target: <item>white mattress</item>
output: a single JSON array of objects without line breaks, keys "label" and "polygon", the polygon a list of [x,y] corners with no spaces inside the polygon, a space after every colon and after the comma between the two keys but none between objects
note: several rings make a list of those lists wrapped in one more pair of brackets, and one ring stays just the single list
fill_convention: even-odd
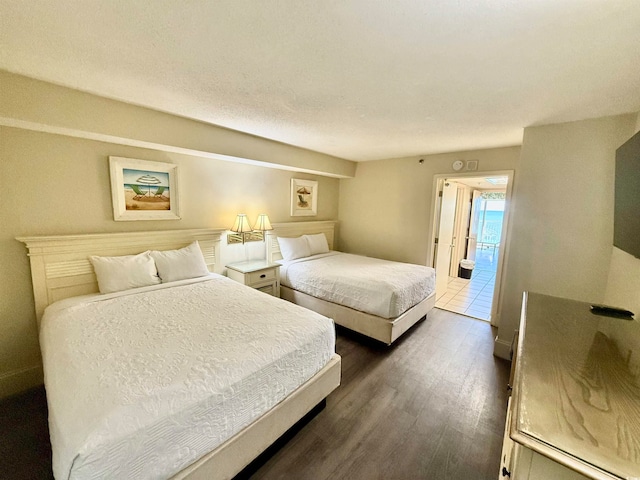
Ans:
[{"label": "white mattress", "polygon": [[326,365],[335,352],[335,335],[332,321],[313,312],[249,288],[218,275],[205,278],[143,288],[116,294],[90,296],[64,300],[47,308],[43,319],[40,338],[43,355],[55,479],[120,478],[165,478],[179,471],[213,449],[274,406]]},{"label": "white mattress", "polygon": [[411,264],[395,262],[333,251],[326,254],[322,254],[290,261],[281,261],[281,284],[315,297],[388,319],[397,317],[430,295],[435,290],[435,270],[429,267]]}]

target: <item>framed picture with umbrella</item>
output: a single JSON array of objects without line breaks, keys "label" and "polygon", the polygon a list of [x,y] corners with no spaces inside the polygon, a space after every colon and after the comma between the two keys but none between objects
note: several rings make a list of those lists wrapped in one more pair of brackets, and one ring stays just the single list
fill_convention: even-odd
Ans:
[{"label": "framed picture with umbrella", "polygon": [[114,220],[119,221],[146,220],[176,220],[180,218],[177,166],[173,164],[110,156],[109,159]]},{"label": "framed picture with umbrella", "polygon": [[298,179],[291,179],[291,216],[313,216],[317,215],[317,204],[318,182],[314,181]]}]

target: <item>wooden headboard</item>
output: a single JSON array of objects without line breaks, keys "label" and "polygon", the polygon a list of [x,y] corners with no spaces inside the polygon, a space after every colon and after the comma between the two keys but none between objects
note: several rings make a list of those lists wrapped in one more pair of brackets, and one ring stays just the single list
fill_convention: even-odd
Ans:
[{"label": "wooden headboard", "polygon": [[325,234],[330,249],[334,250],[334,242],[336,221],[314,221],[312,222],[303,222],[277,223],[272,225],[274,230],[267,232],[267,260],[271,262],[282,259],[279,245],[277,241],[277,237],[288,237],[286,238],[297,237],[306,234],[310,235],[321,233]]},{"label": "wooden headboard", "polygon": [[210,271],[220,273],[216,268],[216,260],[219,256],[220,237],[224,229],[197,229],[192,230],[177,230],[123,233],[87,234],[77,235],[17,237],[18,240],[26,244],[30,261],[37,321],[39,326],[45,308],[51,303],[69,297],[98,292],[98,284],[89,256],[93,255],[106,256],[115,256],[136,254],[148,250],[169,250],[184,247],[196,240],[198,241],[207,265]]}]

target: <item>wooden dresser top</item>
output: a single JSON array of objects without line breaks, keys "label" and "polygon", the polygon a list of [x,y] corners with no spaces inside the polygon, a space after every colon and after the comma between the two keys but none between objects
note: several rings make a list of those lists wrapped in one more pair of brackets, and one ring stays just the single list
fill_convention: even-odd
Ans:
[{"label": "wooden dresser top", "polygon": [[590,312],[590,304],[528,292],[524,298],[513,395],[514,412],[510,432],[512,439],[593,479],[640,479],[640,322],[596,315]]}]

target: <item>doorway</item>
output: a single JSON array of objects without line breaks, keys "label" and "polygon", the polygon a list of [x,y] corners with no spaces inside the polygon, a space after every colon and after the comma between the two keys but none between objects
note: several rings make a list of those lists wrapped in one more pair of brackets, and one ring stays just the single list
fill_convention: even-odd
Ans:
[{"label": "doorway", "polygon": [[431,245],[432,266],[436,269],[436,307],[494,323],[496,319],[508,219],[508,209],[511,193],[512,171],[494,172],[436,176],[433,218],[433,235]]}]

